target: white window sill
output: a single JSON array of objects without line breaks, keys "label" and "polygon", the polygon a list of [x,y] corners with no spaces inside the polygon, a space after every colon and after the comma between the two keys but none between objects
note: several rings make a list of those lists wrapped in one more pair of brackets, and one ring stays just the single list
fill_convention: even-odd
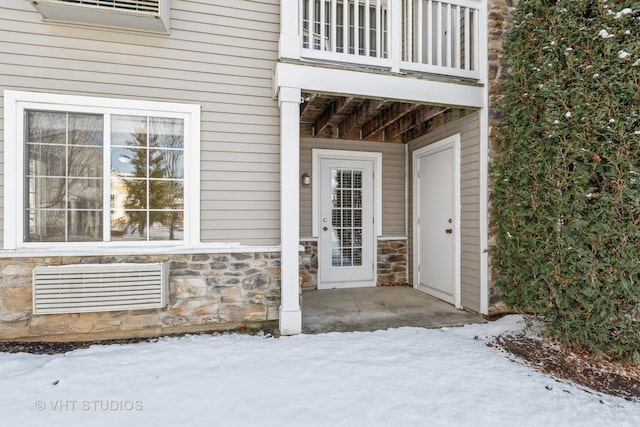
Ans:
[{"label": "white window sill", "polygon": [[281,252],[280,245],[254,246],[231,242],[217,242],[215,243],[206,243],[190,246],[158,246],[132,247],[96,245],[88,246],[76,246],[72,248],[24,248],[13,250],[0,250],[0,258],[48,257],[75,256],[116,256],[120,255],[127,256],[163,255],[186,254],[213,253],[239,253],[262,252]]}]

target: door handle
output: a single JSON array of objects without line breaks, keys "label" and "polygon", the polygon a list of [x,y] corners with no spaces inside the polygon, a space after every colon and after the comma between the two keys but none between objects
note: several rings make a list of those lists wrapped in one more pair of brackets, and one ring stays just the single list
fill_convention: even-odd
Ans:
[{"label": "door handle", "polygon": [[449,228],[445,230],[445,233],[450,234],[454,233],[453,232],[453,229],[451,228]]}]

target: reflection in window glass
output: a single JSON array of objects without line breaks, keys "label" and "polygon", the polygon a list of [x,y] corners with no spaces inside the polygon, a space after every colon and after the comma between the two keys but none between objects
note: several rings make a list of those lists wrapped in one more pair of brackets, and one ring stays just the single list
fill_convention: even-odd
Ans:
[{"label": "reflection in window glass", "polygon": [[102,241],[102,188],[103,183],[102,146],[103,119],[102,115],[41,111],[27,111],[26,116],[25,193],[25,241],[39,242],[44,241]]},{"label": "reflection in window glass", "polygon": [[[183,240],[184,220],[184,119],[108,114],[89,114],[53,111],[27,110],[25,114],[25,179],[24,240],[28,242],[87,242],[109,240],[116,241]],[[105,123],[110,123],[110,133],[104,138]],[[105,212],[104,198],[109,197],[109,212]],[[104,222],[106,214],[110,215],[110,226],[105,227]],[[109,159],[110,167],[107,171],[104,167],[105,155]],[[108,178],[111,182],[105,193],[104,181]],[[110,233],[104,236],[103,230],[110,228]]]},{"label": "reflection in window glass", "polygon": [[362,203],[361,205],[363,187],[362,176],[362,171],[345,169],[332,169],[331,173],[332,179],[332,210],[331,214],[332,222],[332,267],[350,267],[362,265]]},{"label": "reflection in window glass", "polygon": [[114,115],[112,119],[112,148],[111,205],[111,240],[182,240],[184,227],[184,123],[182,119],[135,116]]}]

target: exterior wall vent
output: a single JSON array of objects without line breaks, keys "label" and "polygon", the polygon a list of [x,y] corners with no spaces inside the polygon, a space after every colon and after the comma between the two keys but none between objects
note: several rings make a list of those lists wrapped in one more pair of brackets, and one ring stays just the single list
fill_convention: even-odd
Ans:
[{"label": "exterior wall vent", "polygon": [[101,26],[116,27],[142,31],[156,32],[169,34],[170,30],[170,0],[33,0],[32,4],[42,15],[46,21],[70,22]]},{"label": "exterior wall vent", "polygon": [[35,267],[33,271],[33,314],[53,314],[145,309],[154,309],[166,307],[168,300],[168,275],[169,269],[167,263],[131,264],[89,264]]}]

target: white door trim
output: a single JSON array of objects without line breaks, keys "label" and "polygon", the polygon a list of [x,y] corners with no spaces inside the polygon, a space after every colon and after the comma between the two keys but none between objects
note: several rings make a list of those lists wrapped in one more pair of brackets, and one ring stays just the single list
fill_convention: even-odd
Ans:
[{"label": "white door trim", "polygon": [[318,266],[317,285],[318,289],[329,289],[340,287],[337,282],[323,282],[322,272],[323,268],[322,262],[327,262],[321,256],[320,242],[321,206],[320,198],[321,194],[320,171],[322,160],[333,160],[362,161],[372,163],[374,176],[372,192],[373,202],[372,200],[374,223],[373,232],[371,238],[371,262],[372,274],[371,278],[363,281],[347,281],[344,287],[369,287],[376,286],[377,280],[377,239],[382,233],[382,205],[381,201],[382,191],[382,153],[376,152],[363,152],[342,150],[312,149],[312,176],[316,177],[312,181],[312,230],[313,236],[318,238]]},{"label": "white door trim", "polygon": [[419,228],[415,226],[418,215],[418,210],[417,171],[417,162],[418,158],[441,151],[453,146],[454,154],[454,225],[454,303],[456,308],[462,308],[461,299],[461,212],[460,189],[460,134],[456,134],[414,151],[412,154],[412,168],[413,208],[412,217],[414,226],[413,231],[413,287],[417,288],[419,278],[418,273],[418,266],[416,260],[420,259],[419,237],[418,234]]}]

